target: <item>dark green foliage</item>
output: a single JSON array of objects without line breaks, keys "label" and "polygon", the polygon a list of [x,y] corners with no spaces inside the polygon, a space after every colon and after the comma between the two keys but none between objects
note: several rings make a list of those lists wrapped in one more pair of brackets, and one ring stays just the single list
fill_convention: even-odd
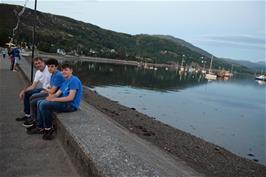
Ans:
[{"label": "dark green foliage", "polygon": [[[210,60],[210,54],[200,49],[195,50],[193,47],[184,41],[179,42],[168,37],[145,35],[131,35],[103,29],[97,26],[79,21],[69,18],[45,13],[37,12],[36,29],[36,45],[38,49],[47,52],[55,52],[59,48],[64,49],[67,53],[83,55],[118,59],[125,60],[133,60],[145,62],[160,63],[177,63],[181,64],[182,59],[184,59],[184,65],[190,65],[193,63],[194,66],[203,66],[201,57],[203,56],[207,62],[205,66],[209,66]],[[17,20],[14,14],[13,10],[21,11],[22,7],[18,6],[4,4],[0,4],[0,22],[1,26],[0,31],[0,45],[3,46],[8,40],[8,36],[12,36],[12,30],[15,25]],[[16,42],[27,42],[27,44],[31,44],[32,38],[32,28],[34,16],[34,12],[30,9],[26,9],[21,19],[20,25],[14,37]],[[213,68],[230,69],[232,66],[223,60],[219,60],[215,58],[213,62]],[[234,69],[241,72],[244,71],[249,73],[248,69],[241,66],[235,66]]]}]

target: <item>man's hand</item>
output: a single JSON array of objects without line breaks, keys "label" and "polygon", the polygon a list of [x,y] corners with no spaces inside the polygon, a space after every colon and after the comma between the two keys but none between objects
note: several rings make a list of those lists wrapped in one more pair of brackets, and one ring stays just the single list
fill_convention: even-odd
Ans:
[{"label": "man's hand", "polygon": [[46,97],[46,100],[49,101],[53,101],[57,98],[53,96],[55,95],[48,95],[50,96]]},{"label": "man's hand", "polygon": [[40,92],[44,93],[48,93],[47,89],[43,88],[44,89]]},{"label": "man's hand", "polygon": [[19,97],[21,100],[24,99],[25,91],[23,90],[19,93]]}]

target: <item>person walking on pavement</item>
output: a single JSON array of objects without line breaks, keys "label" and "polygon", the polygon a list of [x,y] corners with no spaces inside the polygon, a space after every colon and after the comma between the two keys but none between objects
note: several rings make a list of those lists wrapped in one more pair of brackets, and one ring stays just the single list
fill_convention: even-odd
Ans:
[{"label": "person walking on pavement", "polygon": [[14,56],[13,71],[16,72],[17,70],[17,66],[20,62],[21,58],[21,51],[19,47],[20,46],[12,48],[12,53],[11,51],[13,58]]},{"label": "person walking on pavement", "polygon": [[10,70],[13,71],[14,67],[15,60],[12,47],[10,46],[12,45],[8,46],[8,54],[10,61]]},{"label": "person walking on pavement", "polygon": [[3,60],[4,59],[6,58],[7,51],[5,47],[2,51]]}]

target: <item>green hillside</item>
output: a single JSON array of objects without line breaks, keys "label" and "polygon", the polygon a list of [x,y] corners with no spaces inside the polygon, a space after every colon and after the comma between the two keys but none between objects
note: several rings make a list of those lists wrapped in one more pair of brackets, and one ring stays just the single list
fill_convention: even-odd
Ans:
[{"label": "green hillside", "polygon": [[[180,43],[176,40],[171,39],[160,36],[144,35],[131,35],[123,33],[119,33],[109,30],[103,29],[97,26],[79,21],[66,17],[39,12],[37,12],[36,33],[36,46],[41,51],[54,53],[59,48],[64,49],[69,54],[73,54],[111,58],[126,60],[134,60],[155,63],[170,63],[177,62],[180,64],[183,58],[185,60],[184,64],[186,65],[203,66],[202,55],[206,61],[206,66],[209,66],[210,60],[210,54],[198,48],[191,48],[192,45],[184,41]],[[8,37],[12,35],[12,28],[16,25],[17,19],[13,12],[15,8],[19,12],[23,7],[14,5],[0,4],[0,22],[1,26],[0,31],[0,45],[2,46],[9,41]],[[32,28],[34,11],[27,8],[22,16],[20,24],[14,38],[15,42],[27,42],[27,44],[31,45],[32,37]],[[225,61],[214,58],[213,68],[230,69],[232,65]],[[239,65],[234,66],[234,71],[243,72],[251,72],[247,68]]]}]

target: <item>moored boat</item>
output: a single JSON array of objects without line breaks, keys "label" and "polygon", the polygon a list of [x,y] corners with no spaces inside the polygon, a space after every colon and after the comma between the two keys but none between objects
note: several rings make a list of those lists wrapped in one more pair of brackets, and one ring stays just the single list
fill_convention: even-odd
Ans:
[{"label": "moored boat", "polygon": [[256,80],[266,81],[266,75],[258,75],[260,76],[256,76],[255,79]]},{"label": "moored boat", "polygon": [[205,78],[208,80],[216,80],[217,79],[217,75],[213,73],[209,73],[205,75]]},{"label": "moored boat", "polygon": [[213,56],[212,56],[210,64],[210,67],[208,72],[205,76],[206,79],[209,80],[216,80],[217,79],[217,75],[216,74],[212,72],[212,68]]}]

